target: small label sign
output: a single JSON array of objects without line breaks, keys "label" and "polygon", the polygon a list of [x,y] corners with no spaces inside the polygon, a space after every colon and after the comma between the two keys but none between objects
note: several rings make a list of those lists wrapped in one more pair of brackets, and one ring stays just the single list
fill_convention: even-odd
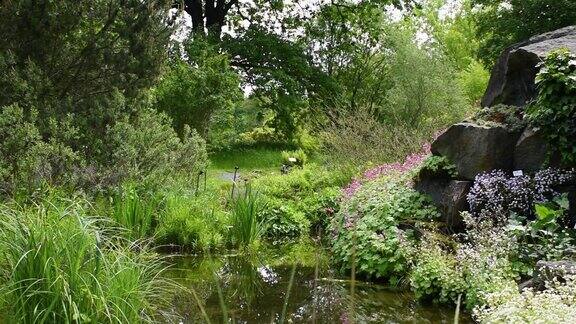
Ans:
[{"label": "small label sign", "polygon": [[297,162],[297,159],[293,157],[289,157],[291,158],[288,158],[288,161],[293,163]]},{"label": "small label sign", "polygon": [[521,170],[515,170],[517,171],[513,171],[513,176],[518,177],[523,176],[523,171]]}]

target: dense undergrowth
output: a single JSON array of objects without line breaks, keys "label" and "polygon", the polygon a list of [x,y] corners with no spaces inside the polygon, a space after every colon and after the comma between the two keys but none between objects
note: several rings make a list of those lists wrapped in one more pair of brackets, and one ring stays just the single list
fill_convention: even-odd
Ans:
[{"label": "dense undergrowth", "polygon": [[[574,220],[567,217],[568,198],[557,189],[574,181],[576,103],[575,56],[562,49],[542,61],[536,81],[540,96],[524,111],[504,104],[482,110],[477,107],[489,77],[476,52],[482,47],[506,47],[504,39],[516,39],[518,32],[486,31],[486,22],[501,22],[503,12],[515,12],[529,5],[528,13],[555,9],[542,1],[517,1],[510,10],[500,1],[463,1],[452,15],[440,15],[448,1],[433,1],[404,6],[399,20],[391,18],[389,1],[329,1],[313,9],[282,1],[229,1],[225,6],[196,15],[189,4],[177,9],[174,1],[105,0],[83,1],[22,0],[0,5],[0,200],[0,319],[12,323],[128,323],[170,321],[170,297],[184,289],[163,278],[166,264],[158,253],[208,254],[229,252],[249,254],[276,249],[285,257],[312,265],[314,256],[305,245],[285,250],[280,244],[299,242],[328,243],[333,263],[345,273],[412,290],[421,301],[451,304],[461,301],[482,322],[542,319],[551,322],[574,318],[574,281],[549,282],[547,290],[518,292],[517,282],[531,277],[537,260],[574,259]],[[456,178],[456,168],[444,157],[428,157],[430,140],[442,129],[475,113],[471,120],[482,125],[503,127],[513,133],[537,125],[551,150],[546,162],[552,167],[517,177],[498,170],[478,175],[468,198],[471,212],[463,214],[465,229],[453,236],[430,198],[412,189],[412,180],[429,172],[442,172],[449,179]],[[551,15],[548,28],[565,24]],[[188,14],[194,28],[184,25]],[[222,25],[233,30],[224,34]]]}]

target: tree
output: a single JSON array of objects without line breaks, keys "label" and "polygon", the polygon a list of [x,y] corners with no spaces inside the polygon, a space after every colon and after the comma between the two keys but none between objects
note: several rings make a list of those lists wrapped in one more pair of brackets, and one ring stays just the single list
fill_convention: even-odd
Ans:
[{"label": "tree", "polygon": [[186,59],[175,58],[156,89],[157,105],[158,109],[168,114],[172,119],[173,126],[181,136],[187,124],[205,138],[209,139],[210,131],[215,115],[230,113],[235,104],[243,97],[240,88],[240,76],[230,68],[228,55],[218,53],[214,47],[200,38],[196,38],[186,44]]},{"label": "tree", "polygon": [[532,36],[551,31],[567,26],[576,24],[576,1],[572,0],[472,0],[472,4],[479,7],[476,17],[478,36],[482,43],[479,53],[479,58],[488,66],[494,65],[501,52],[507,47],[513,44],[527,39]]}]

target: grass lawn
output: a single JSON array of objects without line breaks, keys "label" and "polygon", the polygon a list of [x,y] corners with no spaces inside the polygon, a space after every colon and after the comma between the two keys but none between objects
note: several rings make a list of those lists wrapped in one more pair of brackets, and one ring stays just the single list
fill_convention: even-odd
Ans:
[{"label": "grass lawn", "polygon": [[282,164],[282,159],[281,155],[282,149],[276,148],[248,148],[230,151],[218,152],[210,156],[211,164],[210,168],[212,171],[233,172],[235,167],[238,166],[241,173],[251,172],[256,170],[263,171],[279,171]]}]

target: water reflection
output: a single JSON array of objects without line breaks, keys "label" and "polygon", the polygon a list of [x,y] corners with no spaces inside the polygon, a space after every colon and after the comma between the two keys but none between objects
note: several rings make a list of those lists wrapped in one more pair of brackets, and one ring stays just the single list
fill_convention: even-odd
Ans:
[{"label": "water reflection", "polygon": [[[205,323],[199,304],[199,302],[213,324],[224,322],[223,314],[227,313],[228,319],[236,323],[280,323],[293,265],[287,264],[276,264],[272,265],[261,257],[253,255],[249,256],[229,255],[216,257],[179,257],[175,259],[177,267],[170,272],[170,276],[197,293],[198,301],[190,294],[181,294],[174,297],[174,308],[180,314],[182,323]],[[364,283],[356,283],[354,299],[350,295],[349,281],[336,278],[335,273],[326,266],[297,266],[286,308],[285,323],[349,323],[353,317],[357,323],[453,323],[454,309],[432,306],[424,306],[417,303],[410,294],[394,291],[379,285]],[[459,323],[467,323],[471,320],[462,316]],[[222,302],[225,306],[225,311],[221,308]]]}]

